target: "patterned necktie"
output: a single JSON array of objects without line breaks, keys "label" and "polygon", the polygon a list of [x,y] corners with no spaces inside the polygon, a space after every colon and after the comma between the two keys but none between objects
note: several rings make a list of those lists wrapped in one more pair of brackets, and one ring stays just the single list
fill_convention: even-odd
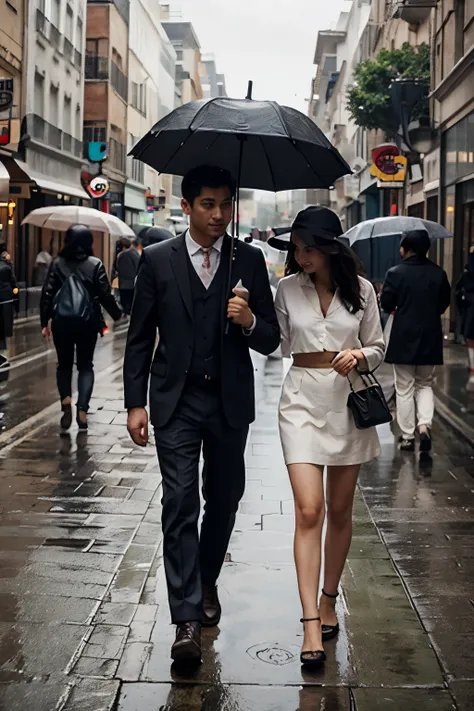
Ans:
[{"label": "patterned necktie", "polygon": [[201,248],[201,252],[203,253],[203,260],[200,271],[199,275],[206,289],[209,288],[210,284],[212,280],[212,268],[210,256],[212,247],[208,248]]}]

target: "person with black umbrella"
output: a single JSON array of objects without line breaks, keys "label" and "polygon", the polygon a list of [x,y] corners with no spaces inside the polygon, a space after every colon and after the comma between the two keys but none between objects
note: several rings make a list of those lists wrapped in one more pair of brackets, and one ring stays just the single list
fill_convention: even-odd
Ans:
[{"label": "person with black umbrella", "polygon": [[[176,640],[170,651],[175,662],[201,661],[201,624],[211,627],[219,624],[221,609],[216,586],[245,485],[244,451],[249,427],[255,416],[253,368],[249,349],[268,355],[278,348],[280,336],[263,253],[244,243],[237,242],[235,250],[226,231],[232,217],[235,183],[228,172],[212,166],[200,166],[185,176],[182,185],[182,210],[190,219],[190,228],[182,236],[148,247],[143,252],[138,272],[124,365],[125,406],[128,410],[128,430],[135,444],[146,446],[148,439],[147,392],[151,368],[150,408],[163,484],[163,552],[172,622],[177,626]],[[203,486],[205,512],[199,537],[199,466],[201,447],[204,455]],[[160,341],[155,351],[157,329]],[[233,292],[228,292],[229,278]]]}]

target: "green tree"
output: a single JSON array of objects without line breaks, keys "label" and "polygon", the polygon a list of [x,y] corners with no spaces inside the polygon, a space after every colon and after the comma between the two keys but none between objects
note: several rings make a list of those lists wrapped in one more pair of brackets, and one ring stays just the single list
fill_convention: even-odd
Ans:
[{"label": "green tree", "polygon": [[[351,117],[358,126],[368,129],[381,129],[388,140],[393,139],[399,128],[397,120],[393,110],[390,92],[390,85],[395,78],[407,78],[423,80],[429,85],[430,75],[430,48],[428,44],[424,43],[415,47],[405,42],[400,49],[392,50],[382,49],[375,58],[370,58],[358,64],[354,72],[354,83],[348,90],[348,106]],[[414,119],[429,114],[428,100],[423,100],[415,109]]]}]

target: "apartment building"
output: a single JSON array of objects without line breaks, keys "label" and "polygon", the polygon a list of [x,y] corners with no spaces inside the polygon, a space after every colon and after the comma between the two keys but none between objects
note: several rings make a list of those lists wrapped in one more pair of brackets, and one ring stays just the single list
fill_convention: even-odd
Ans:
[{"label": "apartment building", "polygon": [[89,148],[92,144],[103,143],[106,151],[105,158],[101,163],[93,162],[83,176],[85,184],[93,176],[99,173],[105,176],[109,189],[106,199],[97,201],[97,206],[115,215],[121,219],[125,218],[125,187],[127,179],[127,129],[129,86],[128,68],[129,60],[129,29],[130,7],[129,0],[120,0],[106,1],[88,0],[87,7],[84,106],[84,136],[85,158],[89,157]]}]

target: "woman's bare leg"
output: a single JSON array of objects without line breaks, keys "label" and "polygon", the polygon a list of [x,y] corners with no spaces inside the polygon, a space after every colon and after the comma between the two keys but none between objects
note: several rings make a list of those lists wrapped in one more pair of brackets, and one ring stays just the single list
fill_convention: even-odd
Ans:
[{"label": "woman's bare leg", "polygon": [[[360,468],[360,464],[352,466],[338,466],[328,467],[326,490],[327,522],[325,545],[324,590],[329,594],[336,594],[352,539],[352,514],[355,489]],[[336,625],[337,619],[334,607],[337,600],[321,595],[320,604],[322,623],[328,625]]]},{"label": "woman's bare leg", "polygon": [[[317,466],[310,464],[290,464],[288,468],[295,501],[295,527],[294,552],[300,598],[303,612],[302,617],[307,618],[319,617],[317,602],[321,563],[322,533],[325,512],[324,499],[323,474],[324,467]],[[321,622],[311,622],[304,625],[304,639],[302,651],[318,651],[323,649],[322,643]]]}]

